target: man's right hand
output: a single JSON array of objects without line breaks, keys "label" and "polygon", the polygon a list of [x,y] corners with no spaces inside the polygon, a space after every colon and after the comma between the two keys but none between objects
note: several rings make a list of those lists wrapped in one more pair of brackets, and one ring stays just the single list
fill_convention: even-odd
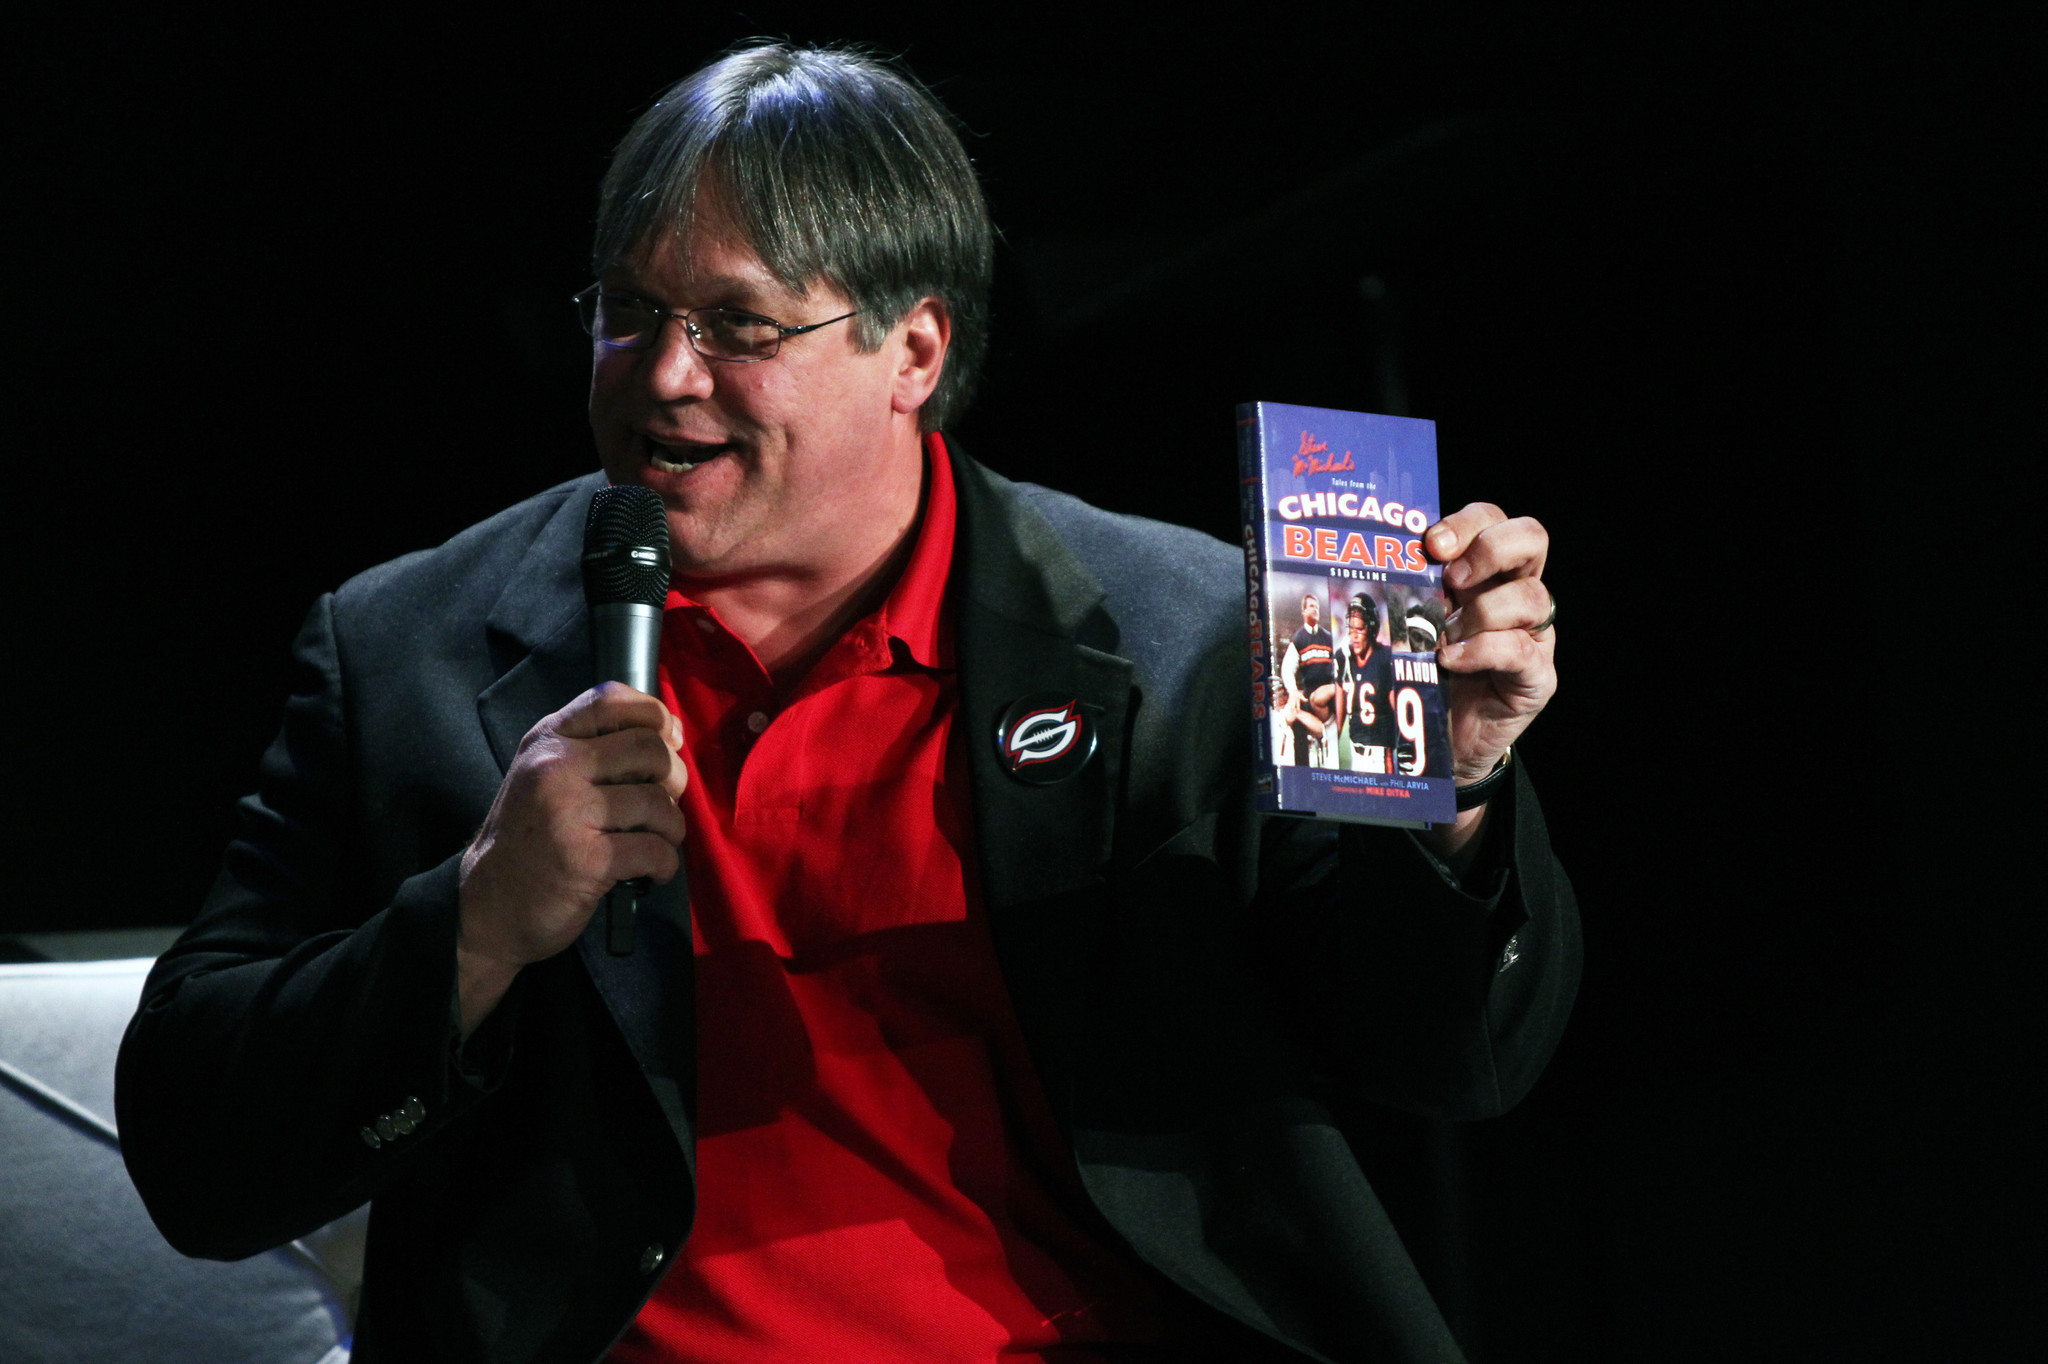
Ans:
[{"label": "man's right hand", "polygon": [[457,953],[463,1036],[467,1037],[503,996],[520,968],[562,952],[580,935],[604,894],[618,882],[644,876],[665,884],[679,871],[684,818],[677,804],[687,783],[681,722],[656,699],[614,681],[592,689],[536,724],[523,739],[484,824],[462,859]]}]

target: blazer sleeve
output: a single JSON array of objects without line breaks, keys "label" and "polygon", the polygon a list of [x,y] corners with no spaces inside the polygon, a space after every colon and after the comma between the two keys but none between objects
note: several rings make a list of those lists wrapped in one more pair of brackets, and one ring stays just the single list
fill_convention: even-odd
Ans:
[{"label": "blazer sleeve", "polygon": [[475,1105],[504,1072],[512,999],[459,1051],[453,1009],[459,853],[405,878],[377,902],[362,899],[362,886],[375,882],[362,832],[334,598],[316,602],[294,644],[292,689],[281,730],[262,759],[258,790],[239,804],[237,834],[200,916],[152,970],[118,1056],[116,1106],[124,1159],[151,1215],[170,1243],[186,1255],[242,1258],[291,1240],[363,1203],[402,1176],[434,1133]]},{"label": "blazer sleeve", "polygon": [[1558,1046],[1580,980],[1580,928],[1574,891],[1554,855],[1526,765],[1518,761],[1513,786],[1494,802],[1479,863],[1461,881],[1402,830],[1267,817],[1260,832],[1260,887],[1254,909],[1269,974],[1295,1014],[1321,1071],[1344,1090],[1392,1106],[1449,1118],[1487,1117],[1504,1112],[1526,1094]]}]

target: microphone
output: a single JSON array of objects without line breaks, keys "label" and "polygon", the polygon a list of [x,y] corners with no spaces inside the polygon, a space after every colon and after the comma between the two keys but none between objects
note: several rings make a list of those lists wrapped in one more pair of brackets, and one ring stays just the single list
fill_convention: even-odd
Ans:
[{"label": "microphone", "polygon": [[[602,487],[592,498],[587,517],[581,566],[584,589],[592,620],[596,681],[619,681],[649,695],[658,695],[657,669],[662,620],[670,579],[669,538],[663,502],[654,491],[633,484]],[[605,896],[606,948],[614,956],[631,955],[636,943],[638,899],[652,888],[645,877],[616,884]]]}]

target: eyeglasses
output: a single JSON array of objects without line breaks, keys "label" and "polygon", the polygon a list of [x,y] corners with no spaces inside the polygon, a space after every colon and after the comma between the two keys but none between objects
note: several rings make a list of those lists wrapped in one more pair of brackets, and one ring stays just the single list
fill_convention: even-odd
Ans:
[{"label": "eyeglasses", "polygon": [[584,330],[599,342],[613,348],[637,350],[652,347],[665,320],[679,319],[692,348],[706,359],[745,363],[769,360],[777,354],[784,339],[810,332],[857,315],[859,309],[819,323],[787,327],[759,314],[717,307],[674,312],[632,295],[610,293],[595,284],[575,296]]}]

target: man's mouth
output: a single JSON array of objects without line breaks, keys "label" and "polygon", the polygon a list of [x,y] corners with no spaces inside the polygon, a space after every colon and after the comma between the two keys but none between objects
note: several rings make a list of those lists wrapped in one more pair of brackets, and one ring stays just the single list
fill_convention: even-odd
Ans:
[{"label": "man's mouth", "polygon": [[734,447],[729,444],[691,443],[664,443],[642,436],[643,451],[650,465],[659,472],[674,474],[686,473],[707,462],[731,451]]}]

